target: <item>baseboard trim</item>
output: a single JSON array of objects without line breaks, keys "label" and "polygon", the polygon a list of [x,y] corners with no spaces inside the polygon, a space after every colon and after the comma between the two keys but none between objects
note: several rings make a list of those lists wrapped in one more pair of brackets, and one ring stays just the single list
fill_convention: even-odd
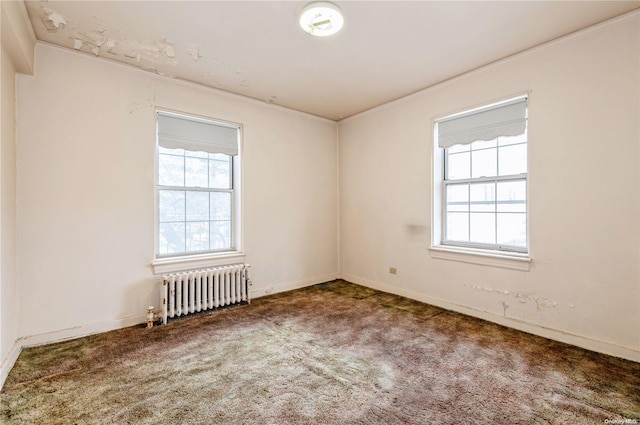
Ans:
[{"label": "baseboard trim", "polygon": [[[335,273],[263,288],[252,292],[252,297],[255,298],[302,288],[338,279],[343,279],[349,282],[385,292],[402,296],[442,308],[475,317],[532,334],[577,346],[582,348],[633,361],[640,362],[640,351],[631,348],[593,339],[563,331],[512,318],[508,318],[488,312],[457,304],[411,291],[352,275]],[[146,321],[145,315],[141,314],[104,322],[97,323],[23,337],[17,340],[0,365],[0,390],[8,376],[23,348],[64,341],[140,324]]]},{"label": "baseboard trim", "polygon": [[[2,371],[4,374],[5,368],[5,364],[7,364],[7,374],[13,365],[23,347],[30,347],[64,341],[136,325],[141,324],[146,322],[146,314],[139,314],[109,321],[95,323],[38,334],[22,337],[15,343],[19,348],[17,352],[13,355],[13,348],[10,354],[15,358],[11,359],[9,355],[2,365]],[[340,275],[333,273],[302,280],[255,290],[251,293],[252,298],[256,298],[276,293],[303,288],[309,286],[337,279]]]},{"label": "baseboard trim", "polygon": [[385,292],[402,296],[442,308],[485,320],[528,333],[565,343],[589,350],[633,361],[640,362],[640,351],[632,348],[597,340],[587,337],[521,320],[502,316],[447,301],[404,289],[352,275],[343,274],[339,277],[346,281]]},{"label": "baseboard trim", "polygon": [[331,274],[321,275],[310,278],[278,285],[270,286],[265,288],[253,289],[251,291],[251,298],[258,298],[274,294],[303,288],[321,283],[335,280],[341,277],[338,273],[333,273]]},{"label": "baseboard trim", "polygon": [[21,352],[23,347],[20,343],[20,341],[16,341],[6,356],[2,361],[0,368],[0,390],[2,389],[7,378],[9,373],[15,364]]},{"label": "baseboard trim", "polygon": [[146,316],[141,314],[104,322],[95,323],[87,325],[22,337],[18,339],[0,366],[0,389],[2,388],[10,372],[18,358],[23,348],[38,346],[53,343],[69,340],[131,326],[137,325],[146,322]]},{"label": "baseboard trim", "polygon": [[31,347],[74,339],[86,336],[110,331],[140,324],[146,322],[146,317],[143,313],[113,320],[89,324],[60,330],[27,336],[20,338],[19,341],[22,347]]}]

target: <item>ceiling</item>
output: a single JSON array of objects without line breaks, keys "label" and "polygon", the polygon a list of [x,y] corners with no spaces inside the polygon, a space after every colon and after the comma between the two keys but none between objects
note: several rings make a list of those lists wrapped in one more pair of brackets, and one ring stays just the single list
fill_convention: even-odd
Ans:
[{"label": "ceiling", "polygon": [[124,63],[155,73],[216,88],[334,120],[339,120],[438,83],[479,67],[619,15],[640,8],[640,0],[626,1],[334,1],[345,13],[345,27],[338,34],[327,37],[314,37],[302,31],[298,24],[298,17],[308,1],[70,1],[25,1],[38,40]]}]

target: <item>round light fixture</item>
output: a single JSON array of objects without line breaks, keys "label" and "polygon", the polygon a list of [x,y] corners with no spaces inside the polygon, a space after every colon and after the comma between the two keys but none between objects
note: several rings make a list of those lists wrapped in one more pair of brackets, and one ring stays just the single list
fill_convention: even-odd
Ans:
[{"label": "round light fixture", "polygon": [[341,10],[336,6],[328,2],[315,2],[308,5],[304,8],[299,21],[303,30],[312,35],[317,36],[328,36],[336,33],[342,28],[344,21]]}]

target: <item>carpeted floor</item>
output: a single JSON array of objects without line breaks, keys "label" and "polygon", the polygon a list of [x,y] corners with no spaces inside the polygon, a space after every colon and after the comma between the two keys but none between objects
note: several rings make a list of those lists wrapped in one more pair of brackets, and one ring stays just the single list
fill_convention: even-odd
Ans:
[{"label": "carpeted floor", "polygon": [[23,350],[0,395],[0,422],[7,425],[20,424],[402,424],[572,424],[640,423],[640,364],[590,352],[385,293],[339,281],[253,300],[253,304],[180,319],[150,330],[138,326],[61,343]]}]

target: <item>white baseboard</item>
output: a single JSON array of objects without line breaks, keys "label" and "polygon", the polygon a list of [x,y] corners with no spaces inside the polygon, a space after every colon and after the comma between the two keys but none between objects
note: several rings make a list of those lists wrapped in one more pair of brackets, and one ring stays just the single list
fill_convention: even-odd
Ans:
[{"label": "white baseboard", "polygon": [[332,274],[322,275],[298,281],[266,287],[267,288],[252,289],[251,294],[251,298],[257,298],[273,294],[302,288],[334,280],[339,278],[339,273],[334,273]]},{"label": "white baseboard", "polygon": [[640,362],[640,350],[597,340],[591,338],[517,319],[497,315],[493,313],[475,309],[472,307],[461,305],[415,292],[351,275],[342,274],[340,278],[350,282],[381,291],[402,296],[445,309],[482,319],[508,327],[546,338],[569,344],[593,351],[633,361]]},{"label": "white baseboard", "polygon": [[[442,308],[475,317],[536,335],[566,343],[590,350],[634,361],[640,362],[640,351],[632,348],[617,345],[515,319],[505,317],[431,297],[415,292],[351,275],[344,275],[336,273],[318,276],[311,278],[259,289],[252,292],[252,298],[257,298],[268,295],[302,288],[334,280],[339,278],[360,285],[409,298]],[[3,360],[0,366],[0,390],[23,348],[35,346],[68,340],[144,323],[146,319],[145,314],[140,314],[110,321],[97,323],[23,337],[18,340]]]},{"label": "white baseboard", "polygon": [[105,332],[126,327],[132,326],[146,322],[146,318],[145,314],[139,314],[109,321],[89,324],[45,333],[27,336],[20,338],[19,342],[22,347],[31,347],[83,337],[86,336]]},{"label": "white baseboard", "polygon": [[[2,372],[4,373],[6,363],[7,367],[6,375],[10,370],[18,356],[20,351],[23,347],[30,347],[69,340],[86,336],[105,332],[144,323],[146,322],[146,314],[139,314],[104,322],[95,323],[49,332],[22,337],[16,342],[17,350],[12,350],[7,358],[2,364]],[[334,274],[322,275],[311,278],[256,290],[252,290],[251,298],[256,298],[267,295],[301,288],[337,279],[339,274],[335,273]]]},{"label": "white baseboard", "polygon": [[2,388],[10,371],[13,367],[18,357],[22,350],[22,346],[18,340],[13,346],[4,359],[3,358],[0,367],[0,391]]},{"label": "white baseboard", "polygon": [[127,327],[147,322],[145,314],[139,314],[109,321],[96,323],[50,332],[22,337],[17,340],[11,350],[3,361],[0,367],[0,389],[1,389],[10,371],[13,367],[17,359],[23,348],[36,346],[64,341]]}]

